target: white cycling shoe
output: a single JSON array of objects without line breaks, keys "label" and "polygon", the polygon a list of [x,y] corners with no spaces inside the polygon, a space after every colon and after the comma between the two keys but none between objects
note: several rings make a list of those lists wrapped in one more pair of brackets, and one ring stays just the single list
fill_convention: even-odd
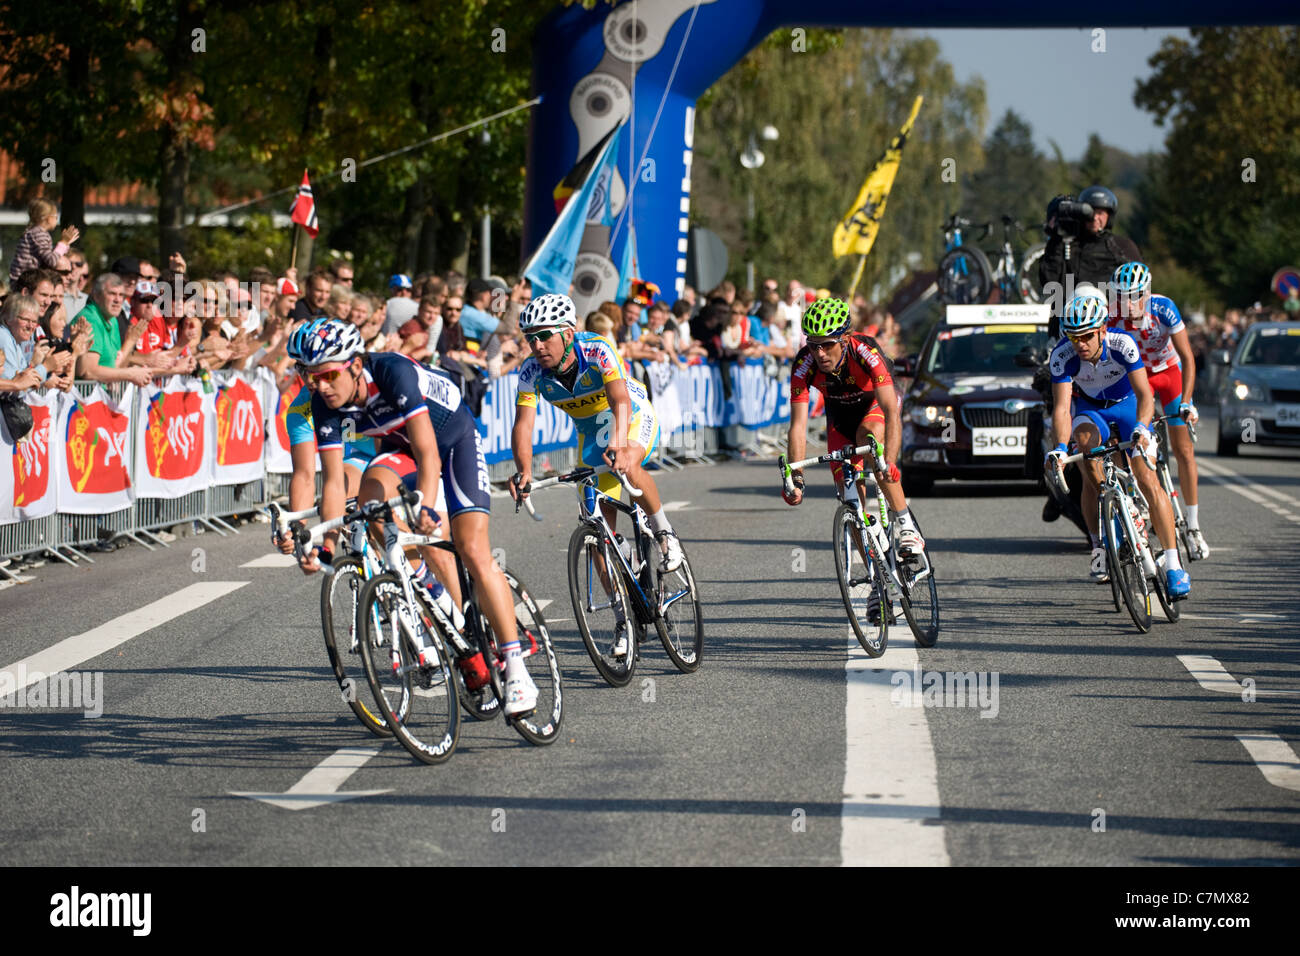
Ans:
[{"label": "white cycling shoe", "polygon": [[897,547],[899,556],[906,561],[918,559],[925,546],[924,541],[920,533],[913,528],[907,528],[899,530]]},{"label": "white cycling shoe", "polygon": [[512,674],[508,668],[505,689],[506,701],[504,711],[506,717],[526,716],[536,710],[538,689],[521,662],[517,670]]},{"label": "white cycling shoe", "polygon": [[661,569],[667,572],[673,571],[681,566],[683,559],[683,554],[679,540],[674,531],[659,531],[654,535],[660,545],[662,554]]},{"label": "white cycling shoe", "polygon": [[610,651],[610,656],[617,658],[627,657],[629,649],[629,640],[628,633],[629,629],[626,621],[618,621],[616,624],[616,636]]},{"label": "white cycling shoe", "polygon": [[1190,556],[1192,560],[1202,560],[1209,557],[1210,550],[1200,529],[1189,529],[1188,536],[1191,545]]}]

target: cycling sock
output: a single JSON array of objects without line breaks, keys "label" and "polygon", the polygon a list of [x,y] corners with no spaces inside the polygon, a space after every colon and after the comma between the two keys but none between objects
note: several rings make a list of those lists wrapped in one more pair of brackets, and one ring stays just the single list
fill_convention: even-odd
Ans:
[{"label": "cycling sock", "polygon": [[1186,519],[1189,530],[1199,530],[1198,510],[1199,506],[1190,504],[1186,506]]},{"label": "cycling sock", "polygon": [[501,650],[508,663],[512,658],[521,659],[521,643],[517,640],[501,646]]},{"label": "cycling sock", "polygon": [[916,530],[913,521],[912,515],[909,508],[905,508],[902,512],[897,513],[896,518],[899,530]]},{"label": "cycling sock", "polygon": [[662,507],[654,514],[648,516],[648,523],[652,531],[656,533],[662,531],[673,532],[671,524]]},{"label": "cycling sock", "polygon": [[1181,565],[1178,554],[1177,549],[1167,549],[1164,551],[1165,559],[1165,570],[1176,570],[1181,569]]}]

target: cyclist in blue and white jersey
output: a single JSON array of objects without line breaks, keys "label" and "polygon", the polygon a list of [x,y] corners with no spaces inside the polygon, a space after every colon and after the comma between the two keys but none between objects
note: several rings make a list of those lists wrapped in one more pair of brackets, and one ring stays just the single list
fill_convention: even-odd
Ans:
[{"label": "cyclist in blue and white jersey", "polygon": [[1178,462],[1178,483],[1185,502],[1193,560],[1208,557],[1209,550],[1199,525],[1198,478],[1193,447],[1186,424],[1195,425],[1200,418],[1193,402],[1196,373],[1195,363],[1187,331],[1176,304],[1167,296],[1151,294],[1152,274],[1145,264],[1135,261],[1122,264],[1114,273],[1112,284],[1115,291],[1118,315],[1111,316],[1110,327],[1130,334],[1138,343],[1158,406],[1169,416],[1169,441]]},{"label": "cyclist in blue and white jersey", "polygon": [[[358,495],[359,503],[392,498],[401,483],[421,491],[424,502],[435,502],[440,483],[445,495],[455,549],[476,584],[479,605],[499,639],[506,661],[504,714],[509,717],[526,715],[536,708],[537,690],[522,660],[513,600],[507,581],[493,558],[488,533],[490,482],[475,421],[453,380],[398,353],[366,353],[360,335],[352,324],[334,320],[321,326],[302,351],[308,381],[314,389],[311,410],[323,472],[321,517],[328,522],[344,511],[343,440],[345,430],[382,439],[381,454],[372,461],[363,476]],[[422,504],[415,532],[436,535],[438,522],[434,506]],[[316,548],[302,563],[306,574],[316,570]],[[327,534],[327,549],[338,538]]]},{"label": "cyclist in blue and white jersey", "polygon": [[[1076,295],[1063,311],[1062,328],[1065,337],[1053,350],[1048,361],[1054,395],[1053,429],[1056,446],[1047,456],[1046,467],[1058,469],[1067,452],[1066,441],[1072,436],[1079,449],[1095,448],[1110,438],[1112,428],[1121,441],[1131,437],[1136,444],[1129,451],[1133,473],[1150,507],[1151,521],[1164,548],[1166,581],[1171,595],[1184,598],[1190,591],[1190,578],[1180,563],[1175,543],[1172,504],[1155,476],[1155,439],[1150,430],[1155,404],[1137,343],[1127,334],[1105,328],[1110,313],[1105,298],[1095,294]],[[1081,461],[1084,484],[1081,501],[1094,551],[1091,576],[1099,582],[1109,577],[1097,555],[1100,548],[1097,507],[1103,472],[1099,460]]]}]

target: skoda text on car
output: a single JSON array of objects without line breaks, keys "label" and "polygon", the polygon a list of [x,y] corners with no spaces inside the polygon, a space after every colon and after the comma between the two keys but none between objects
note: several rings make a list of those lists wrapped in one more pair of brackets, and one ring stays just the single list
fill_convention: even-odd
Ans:
[{"label": "skoda text on car", "polygon": [[1214,356],[1216,363],[1228,365],[1219,388],[1219,424],[1218,455],[1236,455],[1242,442],[1300,447],[1300,323],[1256,323],[1247,329],[1233,356],[1221,349]]},{"label": "skoda text on car", "polygon": [[909,490],[924,491],[936,478],[1024,479],[1025,444],[1029,417],[1043,402],[1031,386],[1032,372],[1016,362],[1016,356],[1027,349],[1046,349],[1049,309],[1041,305],[948,305],[943,321],[932,329],[914,363],[912,382],[903,400],[903,445],[901,459]]}]

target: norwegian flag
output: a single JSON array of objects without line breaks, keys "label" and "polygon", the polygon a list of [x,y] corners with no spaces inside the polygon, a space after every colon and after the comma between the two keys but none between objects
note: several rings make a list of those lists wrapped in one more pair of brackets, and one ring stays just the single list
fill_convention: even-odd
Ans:
[{"label": "norwegian flag", "polygon": [[290,210],[291,220],[296,223],[302,225],[307,233],[314,238],[318,235],[319,230],[314,200],[307,170],[304,170],[303,179],[294,202]]}]

